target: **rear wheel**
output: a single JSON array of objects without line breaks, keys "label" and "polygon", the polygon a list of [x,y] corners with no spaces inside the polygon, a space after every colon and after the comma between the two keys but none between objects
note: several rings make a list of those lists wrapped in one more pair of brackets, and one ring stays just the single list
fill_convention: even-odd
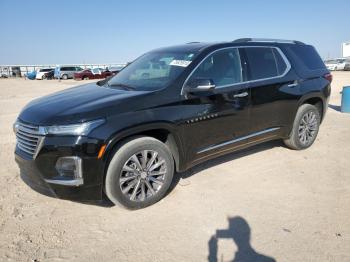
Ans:
[{"label": "rear wheel", "polygon": [[89,77],[87,76],[83,76],[83,78],[81,79],[85,80],[89,80]]},{"label": "rear wheel", "polygon": [[63,80],[67,80],[68,79],[68,75],[64,74],[63,73],[62,78]]},{"label": "rear wheel", "polygon": [[320,122],[320,114],[318,109],[314,105],[308,104],[303,104],[298,110],[296,115],[291,133],[289,138],[283,141],[287,146],[292,149],[299,150],[305,149],[311,146],[314,142],[317,136],[319,130]]},{"label": "rear wheel", "polygon": [[174,163],[171,153],[165,144],[155,138],[149,137],[137,137],[122,144],[114,154],[108,166],[105,183],[105,190],[106,194],[111,201],[116,204],[120,204],[130,209],[137,209],[146,207],[155,203],[161,199],[166,193],[170,186],[173,177],[174,169]]}]

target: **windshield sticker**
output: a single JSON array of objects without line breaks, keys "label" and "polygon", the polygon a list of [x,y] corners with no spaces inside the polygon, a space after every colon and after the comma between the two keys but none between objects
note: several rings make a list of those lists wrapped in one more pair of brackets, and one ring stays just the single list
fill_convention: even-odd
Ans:
[{"label": "windshield sticker", "polygon": [[182,60],[173,60],[171,63],[170,61],[170,65],[183,67],[187,67],[191,62],[192,61]]}]

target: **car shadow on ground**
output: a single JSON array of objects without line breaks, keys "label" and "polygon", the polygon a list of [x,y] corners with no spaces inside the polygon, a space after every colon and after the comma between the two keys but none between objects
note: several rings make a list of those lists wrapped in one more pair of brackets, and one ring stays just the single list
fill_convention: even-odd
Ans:
[{"label": "car shadow on ground", "polygon": [[174,178],[169,190],[168,189],[168,194],[177,186],[180,180],[184,180],[202,171],[218,165],[238,159],[245,156],[257,153],[276,147],[284,147],[282,140],[275,140],[260,144],[235,152],[231,153],[227,155],[212,159],[197,165],[190,169],[184,172],[174,174]]},{"label": "car shadow on ground", "polygon": [[[233,262],[275,262],[276,260],[272,257],[267,256],[259,253],[254,250],[250,243],[251,232],[250,227],[246,220],[242,217],[236,216],[237,217],[228,218],[229,226],[227,229],[222,229],[216,230],[215,234],[209,239],[208,244],[209,253],[208,258],[209,262],[218,262],[218,245],[220,239],[232,239],[237,246],[237,250],[234,255]],[[223,260],[221,255],[220,261]],[[228,259],[226,257],[225,261]]]},{"label": "car shadow on ground", "polygon": [[328,107],[339,112],[341,112],[341,106],[340,106],[329,104]]},{"label": "car shadow on ground", "polygon": [[[220,164],[235,160],[245,156],[260,152],[266,150],[276,147],[280,147],[284,145],[281,140],[276,140],[261,144],[245,149],[220,157],[216,158],[212,160],[209,160],[201,164],[199,164],[187,171],[180,173],[175,173],[172,183],[165,197],[178,185],[181,179],[186,179],[204,170]],[[101,207],[110,208],[115,205],[104,195],[104,199],[97,201],[72,201],[77,202],[82,204],[93,205]]]}]

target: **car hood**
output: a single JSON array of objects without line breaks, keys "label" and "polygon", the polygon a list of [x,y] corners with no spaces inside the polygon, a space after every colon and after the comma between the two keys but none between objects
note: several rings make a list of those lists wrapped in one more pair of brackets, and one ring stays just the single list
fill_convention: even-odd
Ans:
[{"label": "car hood", "polygon": [[40,98],[34,100],[27,104],[20,114],[19,119],[26,122],[38,125],[52,125],[76,123],[82,122],[94,119],[107,117],[110,114],[114,114],[123,111],[123,105],[136,97],[142,96],[151,92],[141,91],[128,91],[103,87],[99,86],[95,83],[88,84],[68,89]]}]

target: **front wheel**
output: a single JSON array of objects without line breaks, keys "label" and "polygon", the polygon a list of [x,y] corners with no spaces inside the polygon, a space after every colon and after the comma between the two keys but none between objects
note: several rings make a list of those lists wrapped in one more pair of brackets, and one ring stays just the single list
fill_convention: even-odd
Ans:
[{"label": "front wheel", "polygon": [[305,149],[311,146],[314,142],[317,136],[319,130],[320,122],[320,114],[318,110],[314,105],[308,104],[304,104],[299,107],[296,115],[293,126],[292,130],[288,139],[284,140],[284,142],[288,147],[292,149],[299,150]]},{"label": "front wheel", "polygon": [[64,74],[63,76],[62,74],[62,79],[65,80],[69,79],[68,78],[68,75]]},{"label": "front wheel", "polygon": [[137,209],[146,207],[151,205],[163,198],[169,188],[172,181],[174,170],[174,163],[171,152],[165,144],[155,138],[149,137],[137,137],[123,143],[114,154],[109,164],[106,175],[105,184],[105,191],[107,196],[113,203],[122,205],[130,209]]}]

